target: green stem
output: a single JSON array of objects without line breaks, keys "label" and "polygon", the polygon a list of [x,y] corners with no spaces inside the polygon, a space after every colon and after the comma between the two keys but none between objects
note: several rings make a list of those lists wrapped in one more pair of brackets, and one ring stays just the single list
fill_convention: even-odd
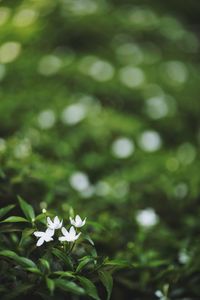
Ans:
[{"label": "green stem", "polygon": [[69,250],[67,254],[69,255],[72,251],[75,245],[75,242],[74,242]]}]

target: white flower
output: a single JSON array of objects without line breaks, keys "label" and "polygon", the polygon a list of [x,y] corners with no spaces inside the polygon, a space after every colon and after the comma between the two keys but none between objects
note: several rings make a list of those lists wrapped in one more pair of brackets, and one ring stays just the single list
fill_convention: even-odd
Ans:
[{"label": "white flower", "polygon": [[76,232],[73,226],[72,225],[69,231],[66,230],[66,228],[62,227],[61,232],[62,230],[63,236],[61,237],[59,237],[59,239],[62,243],[62,241],[73,242],[78,239],[81,233],[80,233],[76,235]]},{"label": "white flower", "polygon": [[47,228],[45,232],[38,231],[34,232],[34,234],[36,237],[40,237],[39,238],[37,242],[36,246],[40,246],[45,242],[43,241],[48,242],[49,242],[53,240],[52,236],[54,235],[54,230],[53,230],[49,228]]},{"label": "white flower", "polygon": [[60,229],[62,226],[63,221],[60,221],[58,217],[56,216],[52,222],[51,220],[48,216],[47,219],[47,224],[48,228],[53,229],[51,230]]},{"label": "white flower", "polygon": [[155,213],[154,209],[150,208],[148,208],[143,210],[142,210],[137,213],[136,219],[139,224],[140,225],[144,227],[150,227],[156,225],[158,223],[159,219],[158,215]]},{"label": "white flower", "polygon": [[75,226],[75,227],[79,228],[84,226],[86,222],[86,218],[83,220],[81,219],[79,215],[76,215],[75,219],[72,219],[70,216],[70,221],[71,225]]}]

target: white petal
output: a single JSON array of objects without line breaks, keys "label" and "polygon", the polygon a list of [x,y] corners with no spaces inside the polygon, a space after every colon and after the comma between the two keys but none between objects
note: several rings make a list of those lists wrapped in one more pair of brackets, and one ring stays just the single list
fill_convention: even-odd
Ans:
[{"label": "white petal", "polygon": [[54,230],[50,228],[47,228],[46,232],[45,230],[45,236],[47,236],[52,237],[54,234]]},{"label": "white petal", "polygon": [[63,237],[59,237],[59,241],[63,242],[61,241],[67,241],[65,236],[61,236]]},{"label": "white petal", "polygon": [[69,235],[69,233],[65,227],[62,227],[61,232],[62,230],[63,235],[65,236]]},{"label": "white petal", "polygon": [[45,236],[44,239],[47,243],[48,242],[53,241],[53,238],[49,236]]},{"label": "white petal", "polygon": [[42,236],[37,242],[36,246],[38,247],[42,245],[44,242],[44,240]]},{"label": "white petal", "polygon": [[36,237],[42,237],[44,234],[44,232],[38,231],[37,231],[33,233]]},{"label": "white petal", "polygon": [[74,225],[75,227],[75,220],[74,219],[70,217],[70,219],[69,217],[71,225]]},{"label": "white petal", "polygon": [[70,236],[73,237],[76,235],[76,232],[73,226],[72,225],[69,231]]},{"label": "white petal", "polygon": [[50,218],[51,217],[47,217],[47,222],[48,226],[52,226],[53,224],[53,223]]},{"label": "white petal", "polygon": [[75,219],[76,223],[78,224],[82,223],[82,221],[79,215],[77,215]]},{"label": "white petal", "polygon": [[82,226],[84,226],[86,222],[86,219],[88,218],[85,218],[82,223]]},{"label": "white petal", "polygon": [[54,225],[58,225],[60,221],[59,220],[58,216],[57,215],[54,219]]},{"label": "white petal", "polygon": [[58,229],[62,227],[63,221],[63,220],[59,223],[58,228]]},{"label": "white petal", "polygon": [[76,235],[74,240],[77,240],[81,234],[81,231],[80,233]]}]

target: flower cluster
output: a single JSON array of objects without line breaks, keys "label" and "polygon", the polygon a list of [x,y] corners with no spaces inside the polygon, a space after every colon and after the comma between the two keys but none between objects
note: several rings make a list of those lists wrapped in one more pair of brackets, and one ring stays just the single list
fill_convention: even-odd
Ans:
[{"label": "flower cluster", "polygon": [[70,222],[72,226],[70,227],[69,231],[64,227],[62,227],[63,221],[64,220],[59,220],[58,216],[56,216],[53,220],[53,222],[48,216],[47,219],[47,227],[46,231],[37,231],[33,233],[35,236],[39,238],[37,242],[36,246],[41,246],[44,242],[48,242],[53,241],[53,237],[55,233],[55,230],[60,229],[63,235],[64,236],[58,237],[59,241],[63,242],[65,241],[69,242],[73,242],[77,240],[81,234],[81,232],[80,231],[77,235],[75,228],[73,227],[80,228],[84,226],[86,222],[86,217],[83,221],[79,215],[77,215],[74,219],[70,217]]}]

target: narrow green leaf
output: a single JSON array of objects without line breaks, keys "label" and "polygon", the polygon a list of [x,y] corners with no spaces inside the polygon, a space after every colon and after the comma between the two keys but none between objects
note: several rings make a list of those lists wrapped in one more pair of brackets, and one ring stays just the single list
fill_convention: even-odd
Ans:
[{"label": "narrow green leaf", "polygon": [[0,228],[0,232],[4,233],[5,232],[16,232],[20,231],[21,233],[21,228],[15,227],[13,227],[13,225],[8,223],[7,225],[6,222],[4,226],[2,223],[3,222],[0,222],[2,225]]},{"label": "narrow green leaf", "polygon": [[5,222],[9,223],[24,222],[30,222],[28,220],[19,216],[13,216],[9,217],[6,219],[0,222],[4,223],[2,222],[6,223]]},{"label": "narrow green leaf", "polygon": [[68,277],[75,278],[75,274],[74,276],[72,272],[64,271],[57,271],[52,274],[58,275],[62,277]]},{"label": "narrow green leaf", "polygon": [[113,266],[118,267],[130,267],[130,263],[128,261],[117,259],[113,260],[110,260],[109,262],[109,260],[105,262],[105,265]]},{"label": "narrow green leaf", "polygon": [[28,271],[32,273],[39,274],[37,275],[42,275],[41,271],[37,268],[26,268],[26,271]]},{"label": "narrow green leaf", "polygon": [[79,264],[76,269],[76,273],[80,272],[91,260],[92,262],[92,258],[88,256],[84,256],[86,257],[82,258]]},{"label": "narrow green leaf", "polygon": [[35,218],[35,213],[32,206],[25,201],[19,196],[18,197],[20,207],[22,210],[26,218],[30,221],[34,220]]},{"label": "narrow green leaf", "polygon": [[31,260],[27,258],[18,256],[19,257],[15,260],[24,267],[31,268],[37,268],[36,264]]},{"label": "narrow green leaf", "polygon": [[105,286],[107,293],[107,300],[109,300],[110,299],[113,286],[113,280],[112,276],[109,272],[101,271],[100,270],[99,275],[100,279],[104,286]]},{"label": "narrow green leaf", "polygon": [[42,268],[41,267],[42,271],[46,271],[44,272],[48,271],[49,273],[50,269],[50,265],[49,262],[45,259],[44,258],[40,258],[39,261]]},{"label": "narrow green leaf", "polygon": [[90,237],[90,236],[85,234],[84,233],[83,238],[87,241],[93,246],[94,246],[94,242],[93,241]]},{"label": "narrow green leaf", "polygon": [[69,267],[70,267],[71,270],[73,270],[73,264],[70,258],[65,252],[55,248],[52,249],[52,254],[59,258],[61,260]]},{"label": "narrow green leaf", "polygon": [[77,276],[77,278],[80,282],[87,294],[87,295],[96,300],[100,300],[96,287],[93,282],[85,277],[81,276]]},{"label": "narrow green leaf", "polygon": [[19,244],[20,248],[26,240],[31,234],[32,236],[32,233],[36,230],[33,228],[27,228],[23,230],[22,233],[21,239]]},{"label": "narrow green leaf", "polygon": [[9,205],[0,209],[0,218],[1,218],[5,215],[16,206],[14,205]]},{"label": "narrow green leaf", "polygon": [[64,279],[57,279],[53,282],[55,282],[56,287],[62,290],[66,291],[79,295],[84,295],[85,293],[84,289],[75,283],[71,281],[68,281]]},{"label": "narrow green leaf", "polygon": [[27,258],[23,257],[20,256],[13,251],[7,250],[2,250],[4,251],[0,251],[0,256],[3,256],[9,258],[13,260],[17,263],[23,267],[28,268],[36,268],[37,270],[37,267],[35,263],[31,260]]},{"label": "narrow green leaf", "polygon": [[53,280],[47,277],[46,278],[46,284],[48,289],[49,289],[51,296],[52,296],[55,289],[55,284]]}]

